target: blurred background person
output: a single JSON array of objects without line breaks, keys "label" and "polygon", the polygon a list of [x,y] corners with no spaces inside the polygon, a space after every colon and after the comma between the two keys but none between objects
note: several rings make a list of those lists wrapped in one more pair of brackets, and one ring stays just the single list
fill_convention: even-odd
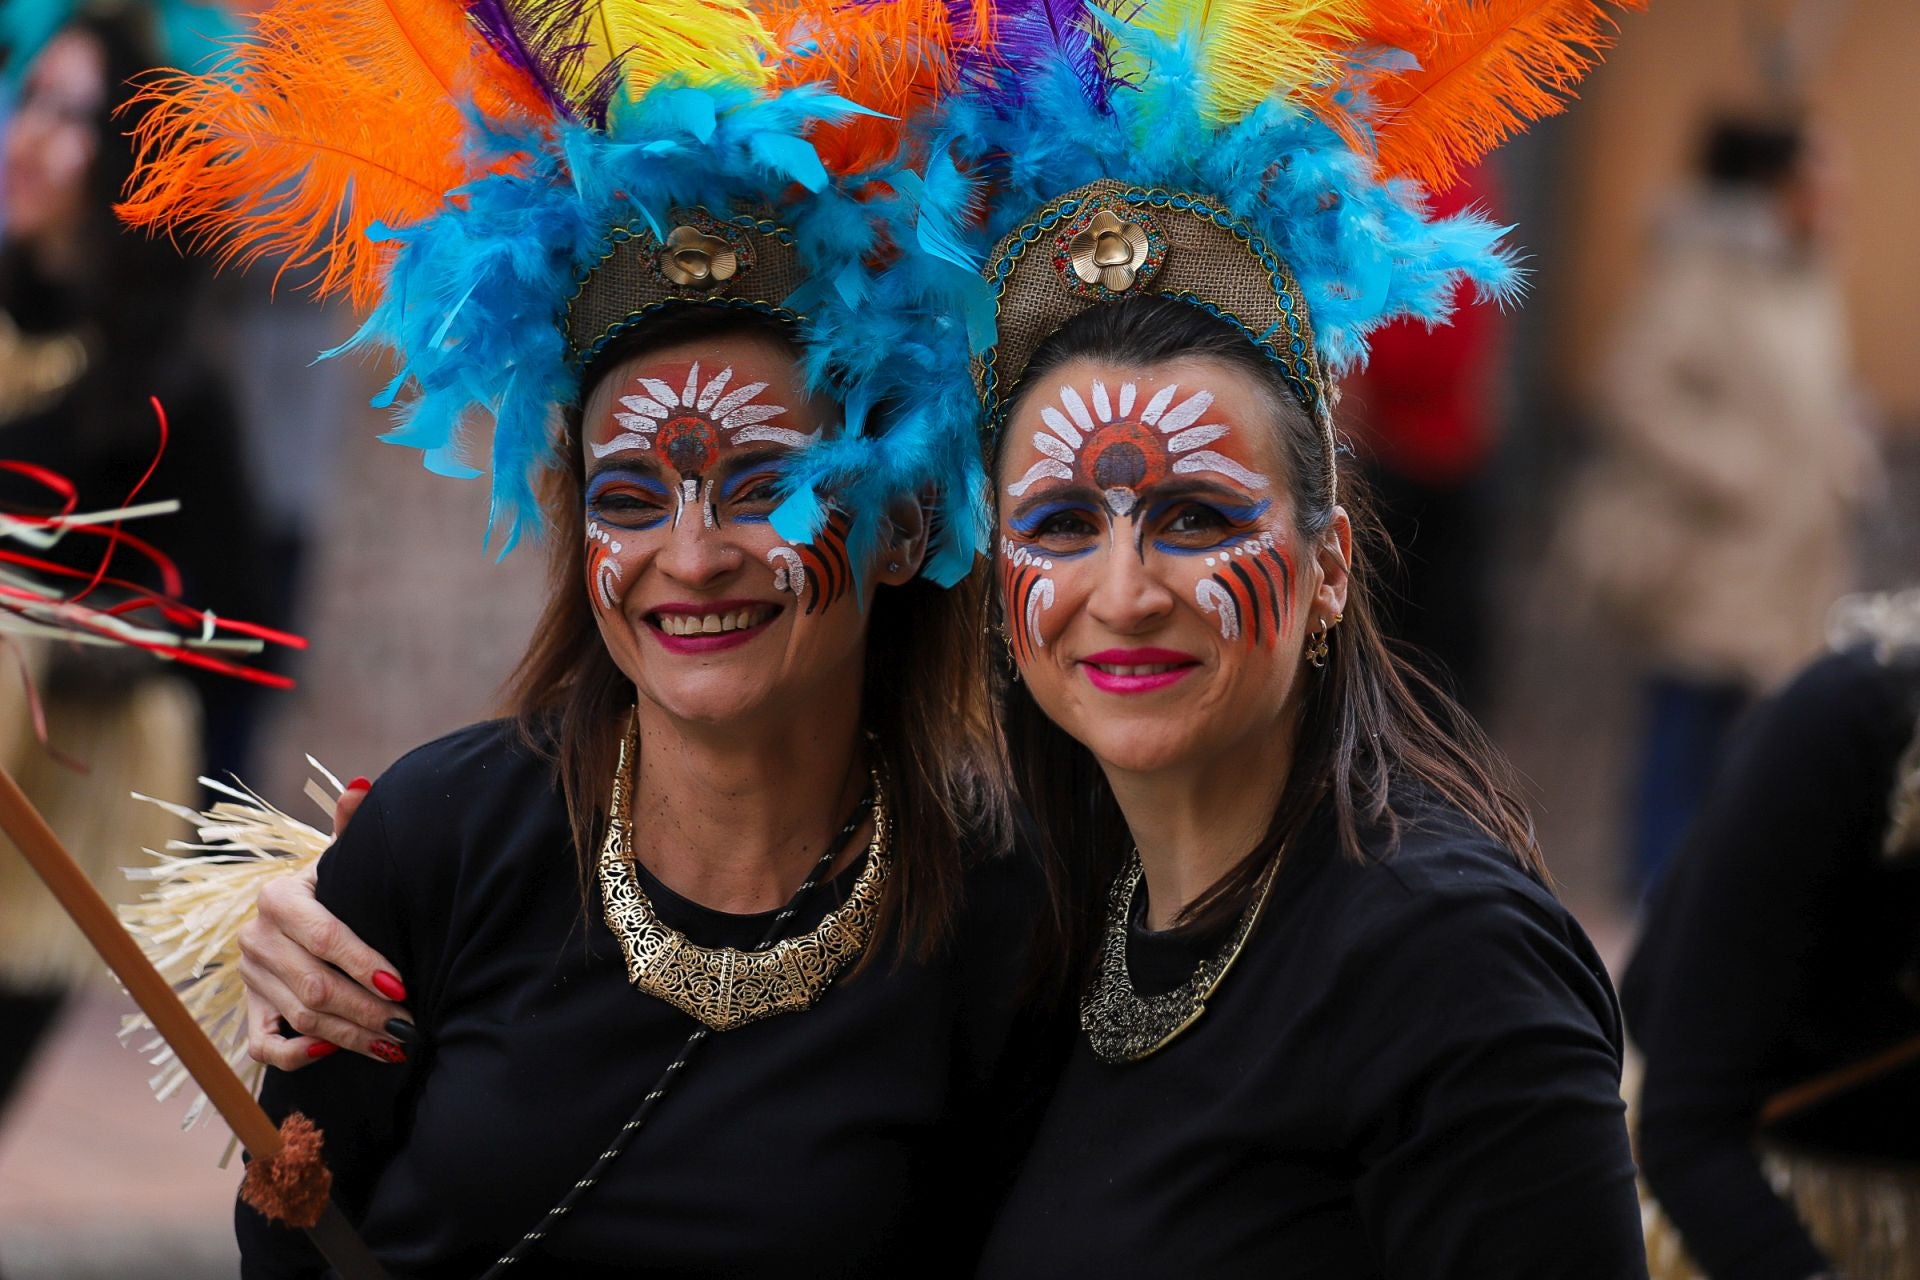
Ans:
[{"label": "blurred background person", "polygon": [[1647,1242],[1656,1280],[1797,1280],[1824,1275],[1890,1280],[1920,1276],[1920,590],[1852,602],[1842,611],[1835,652],[1816,661],[1744,723],[1694,825],[1650,901],[1647,923],[1621,989],[1630,1034],[1646,1059],[1638,1122],[1638,1158],[1667,1223],[1656,1217]]},{"label": "blurred background person", "polygon": [[[1471,288],[1457,288],[1453,322],[1435,329],[1404,318],[1385,326],[1370,338],[1372,353],[1366,369],[1343,380],[1340,411],[1372,484],[1381,523],[1396,554],[1380,596],[1387,636],[1415,647],[1414,661],[1478,717],[1488,710],[1493,485],[1490,472],[1498,441],[1503,318],[1497,306],[1474,303]],[[1483,163],[1466,169],[1454,185],[1430,202],[1438,215],[1496,206],[1492,168]]]},{"label": "blurred background person", "polygon": [[1600,456],[1575,495],[1572,539],[1579,572],[1645,665],[1644,726],[1636,775],[1629,875],[1636,895],[1654,882],[1701,800],[1733,722],[1758,694],[1777,684],[1819,647],[1826,610],[1851,584],[1853,518],[1875,468],[1872,450],[1858,415],[1841,291],[1830,250],[1835,197],[1829,174],[1808,132],[1793,119],[1729,115],[1710,122],[1699,145],[1696,186],[1673,201],[1659,225],[1638,297],[1626,310],[1605,374]]},{"label": "blurred background person", "polygon": [[[149,396],[164,404],[172,433],[139,499],[178,498],[182,512],[141,522],[137,533],[164,549],[180,568],[184,596],[220,615],[261,621],[265,571],[233,400],[200,341],[204,270],[168,244],[121,231],[110,207],[132,167],[128,131],[138,113],[114,117],[131,77],[156,65],[141,12],[127,11],[73,18],[39,49],[20,75],[4,138],[0,248],[0,457],[36,464],[71,480],[82,512],[121,506],[153,463],[160,437]],[[19,705],[6,709],[4,762],[111,898],[128,894],[117,868],[179,833],[178,824],[128,793],[191,798],[197,771],[243,767],[257,690],[238,681],[178,673],[140,652],[51,643],[24,657],[44,707],[46,743]],[[0,1106],[5,1103],[72,983],[100,971],[79,935],[10,849],[0,862]],[[88,574],[100,564],[104,540],[69,535],[50,556]],[[0,501],[13,509],[49,514],[46,490],[0,476]],[[139,557],[120,554],[108,572],[160,586]],[[55,758],[48,745],[83,765],[85,775]]]}]

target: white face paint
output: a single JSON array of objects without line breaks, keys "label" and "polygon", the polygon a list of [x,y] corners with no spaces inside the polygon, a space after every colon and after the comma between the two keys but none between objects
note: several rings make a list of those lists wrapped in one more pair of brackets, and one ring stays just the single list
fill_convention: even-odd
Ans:
[{"label": "white face paint", "polygon": [[1198,389],[1176,404],[1177,385],[1162,386],[1136,413],[1140,395],[1136,383],[1123,381],[1113,395],[1102,381],[1094,381],[1089,388],[1091,403],[1069,384],[1058,387],[1055,404],[1040,408],[1044,430],[1034,432],[1030,441],[1040,455],[1020,478],[1005,486],[1008,497],[1019,498],[1041,480],[1082,481],[1101,490],[1109,514],[1119,519],[1133,514],[1140,490],[1171,475],[1215,473],[1255,491],[1268,484],[1267,478],[1208,446],[1230,435],[1227,425],[1200,421],[1214,403],[1213,393]]},{"label": "white face paint", "polygon": [[1035,651],[1047,647],[1041,628],[1041,615],[1054,604],[1057,590],[1052,578],[1033,575],[1050,571],[1054,568],[1051,560],[1003,537],[1000,542],[1000,551],[1005,564],[1005,578],[1010,596],[1018,596],[1017,600],[1010,599],[1010,606],[1021,611],[1030,648]]},{"label": "white face paint", "polygon": [[1041,628],[1041,613],[1053,606],[1056,595],[1054,581],[1050,578],[1042,578],[1037,581],[1027,600],[1025,621],[1030,641],[1036,649],[1044,648],[1046,643]]},{"label": "white face paint", "polygon": [[755,402],[769,384],[757,381],[727,392],[735,371],[729,366],[702,384],[699,363],[693,363],[684,387],[677,391],[660,379],[643,377],[636,380],[644,393],[622,396],[614,416],[623,432],[609,441],[590,445],[596,459],[622,449],[652,449],[664,424],[689,416],[706,420],[716,432],[725,433],[728,443],[772,442],[796,448],[806,447],[820,440],[821,432],[804,433],[763,424],[788,412],[785,406]]},{"label": "white face paint", "polygon": [[622,571],[619,562],[615,559],[623,550],[622,543],[612,537],[608,531],[589,519],[586,525],[587,538],[599,547],[589,547],[589,566],[593,591],[602,608],[610,611],[617,609]]},{"label": "white face paint", "polygon": [[799,555],[792,547],[783,545],[774,548],[767,553],[767,561],[773,566],[775,591],[792,593],[797,599],[805,596],[807,577],[803,561]]},{"label": "white face paint", "polygon": [[1240,632],[1239,614],[1237,606],[1230,593],[1213,579],[1207,578],[1198,582],[1195,589],[1196,602],[1202,613],[1217,614],[1223,640],[1232,641],[1238,639]]},{"label": "white face paint", "polygon": [[673,526],[677,530],[688,506],[699,505],[698,480],[690,478],[682,481],[678,494]]}]

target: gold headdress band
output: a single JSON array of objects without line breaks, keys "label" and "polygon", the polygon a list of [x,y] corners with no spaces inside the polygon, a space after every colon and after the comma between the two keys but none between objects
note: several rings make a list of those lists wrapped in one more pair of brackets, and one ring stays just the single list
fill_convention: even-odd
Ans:
[{"label": "gold headdress band", "polygon": [[989,432],[998,430],[1035,350],[1060,328],[1090,308],[1134,296],[1156,295],[1187,302],[1231,325],[1279,366],[1295,396],[1325,435],[1331,475],[1335,441],[1306,306],[1293,273],[1251,227],[1212,197],[1130,186],[1103,178],[1064,194],[1037,209],[997,243],[984,268],[996,309],[998,344],[974,361],[973,372]]},{"label": "gold headdress band", "polygon": [[758,211],[721,219],[697,208],[675,208],[668,213],[672,228],[662,240],[642,219],[610,230],[606,250],[568,301],[565,326],[569,356],[575,367],[584,367],[618,335],[665,308],[678,305],[700,305],[748,310],[795,323],[802,318],[783,303],[806,279],[791,230]]}]

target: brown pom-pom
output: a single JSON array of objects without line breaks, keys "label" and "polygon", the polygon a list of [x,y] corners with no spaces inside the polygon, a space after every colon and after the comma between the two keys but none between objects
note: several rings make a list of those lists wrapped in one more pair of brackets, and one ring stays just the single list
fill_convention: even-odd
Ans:
[{"label": "brown pom-pom", "polygon": [[323,1134],[311,1120],[297,1112],[289,1115],[279,1127],[283,1145],[279,1153],[270,1160],[254,1159],[248,1164],[239,1193],[241,1200],[270,1219],[303,1229],[316,1226],[328,1202],[332,1176],[322,1160]]}]

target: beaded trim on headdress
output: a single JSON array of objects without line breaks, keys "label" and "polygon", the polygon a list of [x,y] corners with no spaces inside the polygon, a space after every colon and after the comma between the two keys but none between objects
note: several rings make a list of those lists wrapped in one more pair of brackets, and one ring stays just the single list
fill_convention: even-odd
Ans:
[{"label": "beaded trim on headdress", "polygon": [[1251,226],[1204,196],[1124,185],[1104,178],[1051,200],[1003,237],[988,256],[984,274],[994,300],[998,342],[975,360],[975,382],[992,424],[997,425],[1034,350],[1073,317],[1097,305],[1149,294],[1186,301],[1229,323],[1278,365],[1302,407],[1319,422],[1328,417],[1319,364],[1298,283],[1285,263]]},{"label": "beaded trim on headdress", "polygon": [[610,229],[606,250],[567,303],[565,320],[569,361],[583,369],[615,338],[659,312],[682,305],[700,304],[749,310],[794,323],[802,318],[785,303],[807,280],[792,231],[772,218],[745,214],[722,220],[702,209],[678,208],[667,211],[672,228],[663,238],[639,221]]}]

